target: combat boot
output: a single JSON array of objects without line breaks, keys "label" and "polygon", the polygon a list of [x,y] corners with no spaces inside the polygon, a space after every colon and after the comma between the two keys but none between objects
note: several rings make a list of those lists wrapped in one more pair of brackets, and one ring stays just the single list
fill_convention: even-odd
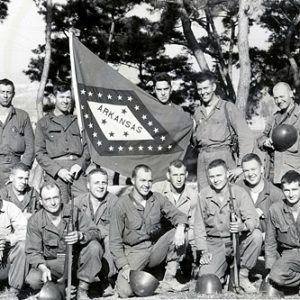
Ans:
[{"label": "combat boot", "polygon": [[77,300],[88,300],[91,298],[88,295],[89,283],[83,281],[79,281],[77,292]]}]

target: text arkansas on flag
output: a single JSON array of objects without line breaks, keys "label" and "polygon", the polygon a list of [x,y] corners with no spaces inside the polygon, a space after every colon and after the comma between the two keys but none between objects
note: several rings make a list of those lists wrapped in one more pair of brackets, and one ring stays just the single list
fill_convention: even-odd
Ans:
[{"label": "text arkansas on flag", "polygon": [[174,160],[183,157],[190,140],[192,129],[192,121],[190,115],[175,107],[161,104],[154,98],[125,78],[91,52],[74,37],[72,42],[74,57],[75,70],[72,70],[72,79],[76,78],[75,96],[77,109],[88,143],[92,159],[95,163],[120,173],[125,176],[130,176],[133,168],[138,164],[148,164],[153,170],[154,179],[163,179],[169,163]]}]

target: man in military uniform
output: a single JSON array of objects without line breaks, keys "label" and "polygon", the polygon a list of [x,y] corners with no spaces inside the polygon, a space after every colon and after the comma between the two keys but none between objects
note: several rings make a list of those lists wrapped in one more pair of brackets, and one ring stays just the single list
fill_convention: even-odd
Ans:
[{"label": "man in military uniform", "polygon": [[35,142],[36,148],[36,159],[46,173],[45,178],[45,182],[56,182],[59,186],[62,193],[63,201],[67,202],[69,198],[68,185],[71,184],[72,192],[75,197],[86,190],[86,181],[83,175],[90,161],[90,157],[85,139],[81,135],[77,122],[77,116],[70,114],[70,110],[72,101],[71,96],[71,90],[65,86],[59,86],[55,88],[56,103],[54,111],[38,121],[36,129],[36,138]]},{"label": "man in military uniform", "polygon": [[253,202],[260,219],[260,228],[264,234],[266,230],[266,220],[268,216],[270,207],[272,204],[283,199],[283,193],[278,187],[274,186],[271,182],[264,178],[264,169],[261,160],[257,154],[251,153],[245,155],[242,159],[241,164],[243,172],[245,179],[236,183],[247,191]]},{"label": "man in military uniform", "polygon": [[[26,278],[26,282],[35,290],[39,290],[46,281],[60,278],[64,272],[64,265],[66,257],[66,251],[67,245],[74,245],[73,253],[79,253],[77,276],[79,280],[78,291],[78,299],[86,299],[90,283],[94,282],[101,268],[101,248],[98,240],[101,240],[101,234],[99,230],[88,217],[88,216],[75,206],[72,214],[70,204],[63,204],[59,187],[54,183],[43,185],[40,192],[42,208],[29,219],[27,228],[26,245],[27,262],[31,265],[31,269]],[[73,231],[68,231],[72,219]]]},{"label": "man in military uniform", "polygon": [[[196,108],[194,116],[195,124],[193,138],[193,142],[199,151],[197,163],[197,177],[199,189],[205,187],[208,183],[206,173],[207,166],[212,161],[219,158],[224,160],[229,168],[229,175],[231,180],[235,180],[242,174],[242,170],[240,166],[240,158],[246,154],[252,152],[254,147],[254,137],[242,114],[233,103],[223,100],[215,93],[216,89],[216,79],[214,74],[209,71],[203,71],[197,75],[195,79],[198,93],[201,98],[201,105]],[[237,134],[239,153],[239,157],[235,158],[236,155],[231,146],[233,134]]]},{"label": "man in military uniform", "polygon": [[[119,272],[116,284],[116,289],[120,297],[128,297],[133,294],[129,282],[130,280],[129,276],[130,270],[141,270],[157,266],[166,260],[167,263],[166,270],[162,284],[162,287],[171,291],[181,291],[187,288],[175,279],[177,263],[179,256],[178,252],[180,248],[185,246],[185,229],[187,225],[187,217],[168,201],[165,197],[158,193],[151,193],[152,181],[152,171],[147,165],[139,165],[134,168],[132,176],[133,188],[132,192],[120,198],[116,204],[112,212],[112,217],[110,225],[110,248],[117,268]],[[169,219],[175,228],[164,234],[161,229],[161,221],[163,213],[167,219]]]},{"label": "man in military uniform", "polygon": [[28,219],[34,212],[38,210],[39,206],[39,196],[37,191],[32,187],[30,187],[28,183],[30,170],[28,166],[20,162],[16,164],[12,167],[11,173],[9,179],[10,179],[10,183],[4,186],[0,191],[0,199],[12,202],[13,203],[20,208],[23,213]]},{"label": "man in military uniform", "polygon": [[[295,103],[293,92],[288,84],[284,82],[278,82],[273,88],[273,94],[274,100],[279,109],[270,121],[266,126],[262,136],[258,138],[257,143],[261,150],[268,151],[271,155],[271,164],[269,174],[266,174],[274,184],[280,184],[281,178],[288,170],[295,170],[300,173],[300,144],[299,140],[300,122],[300,106]],[[274,128],[282,124],[286,124],[294,126],[299,134],[295,144],[285,151],[276,151],[273,146],[273,142],[271,138]]]},{"label": "man in military uniform", "polygon": [[[228,177],[229,179],[228,169],[225,162],[221,158],[211,162],[208,167],[207,173],[210,185],[200,191],[199,198],[196,208],[194,230],[196,247],[201,253],[199,275],[207,274],[211,273],[217,275],[223,284],[228,266],[228,258],[232,257],[233,245],[231,235],[238,234],[239,241],[240,261],[240,267],[239,280],[240,286],[246,293],[253,293],[257,292],[256,287],[248,280],[249,272],[255,265],[261,251],[262,241],[262,232],[257,228],[259,223],[257,213],[250,197],[244,189],[234,184],[229,184]],[[231,220],[230,213],[234,213],[235,220]]]},{"label": "man in military uniform", "polygon": [[0,187],[7,183],[12,166],[16,163],[21,161],[22,162],[29,167],[31,167],[34,160],[34,135],[30,119],[26,111],[13,107],[12,103],[15,93],[14,83],[7,79],[2,79],[0,82]]},{"label": "man in military uniform", "polygon": [[[97,168],[90,171],[87,176],[87,184],[88,192],[79,196],[74,199],[74,204],[87,214],[92,221],[101,231],[101,246],[102,248],[101,255],[104,259],[102,264],[100,280],[102,280],[105,285],[108,278],[109,281],[111,277],[116,274],[116,271],[111,253],[109,247],[109,229],[111,218],[111,213],[113,208],[116,204],[118,197],[115,195],[107,191],[108,185],[108,174],[103,168]],[[104,291],[107,295],[108,289]]]}]

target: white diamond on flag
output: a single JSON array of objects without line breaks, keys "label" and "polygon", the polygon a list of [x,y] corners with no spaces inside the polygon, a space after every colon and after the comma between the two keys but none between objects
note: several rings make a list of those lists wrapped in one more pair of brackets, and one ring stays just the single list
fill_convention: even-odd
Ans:
[{"label": "white diamond on flag", "polygon": [[[100,103],[88,101],[89,106],[94,116],[94,117],[106,138],[107,140],[112,141],[146,140],[153,140],[152,136],[144,127],[134,115],[129,108],[125,105],[115,105],[104,103]],[[105,126],[100,126],[102,125],[98,123],[105,117],[106,122]],[[125,116],[122,112],[126,108],[127,112]],[[125,130],[129,135],[124,135]],[[114,132],[113,136],[109,133]]]}]

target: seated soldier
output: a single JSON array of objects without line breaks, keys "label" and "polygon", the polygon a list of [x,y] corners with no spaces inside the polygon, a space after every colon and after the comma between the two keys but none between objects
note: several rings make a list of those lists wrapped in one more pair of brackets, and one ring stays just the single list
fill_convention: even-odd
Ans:
[{"label": "seated soldier", "polygon": [[[257,292],[256,288],[248,279],[249,272],[255,265],[261,251],[262,241],[262,232],[257,228],[259,224],[257,213],[250,197],[244,189],[234,184],[229,184],[229,177],[227,165],[224,160],[218,159],[211,162],[208,166],[207,175],[210,185],[200,191],[199,196],[199,200],[197,204],[194,217],[195,221],[194,227],[195,241],[197,249],[201,251],[200,266],[199,275],[211,273],[216,274],[224,284],[224,279],[228,266],[228,260],[233,253],[232,234],[238,234],[239,239],[240,265],[240,286],[245,292],[252,293]],[[236,221],[230,221],[230,212],[234,212]]]},{"label": "seated soldier", "polygon": [[0,199],[0,275],[0,280],[6,280],[8,277],[8,282],[10,287],[8,299],[12,299],[17,297],[24,283],[26,272],[26,268],[25,243],[27,220],[20,209],[14,204]]},{"label": "seated soldier", "polygon": [[0,191],[0,198],[4,200],[9,201],[13,203],[20,208],[27,219],[36,211],[38,210],[39,206],[39,200],[38,202],[39,197],[38,193],[34,188],[29,186],[28,183],[30,170],[28,166],[21,162],[16,164],[12,168],[10,176],[10,183],[4,186]]},{"label": "seated soldier", "polygon": [[241,164],[243,171],[245,179],[236,183],[247,191],[253,202],[260,219],[260,228],[264,234],[266,230],[266,220],[268,216],[270,207],[272,204],[283,199],[283,194],[281,190],[263,177],[264,171],[262,163],[258,155],[251,153],[245,155],[242,159]]},{"label": "seated soldier", "polygon": [[[117,196],[107,191],[108,183],[108,174],[103,168],[96,168],[89,172],[87,178],[87,185],[88,193],[83,194],[74,199],[74,204],[89,216],[89,217],[99,229],[101,233],[101,238],[102,254],[104,259],[103,263],[108,265],[101,268],[101,278],[99,279],[106,281],[106,279],[110,280],[111,277],[117,273],[109,247],[109,226],[111,218],[111,211],[118,199]],[[105,294],[107,295],[108,291],[106,289]]]},{"label": "seated soldier", "polygon": [[[184,164],[181,160],[175,160],[169,164],[168,170],[166,176],[167,180],[159,182],[154,183],[152,187],[152,191],[160,193],[166,197],[167,197],[170,202],[188,217],[189,229],[186,236],[188,244],[187,255],[192,256],[188,258],[193,261],[193,257],[192,250],[195,250],[194,237],[194,223],[193,219],[194,211],[197,201],[198,196],[196,190],[190,186],[186,184],[188,173]],[[166,220],[164,226],[167,231],[171,229],[172,224]],[[182,267],[186,266],[187,261],[183,260]]]},{"label": "seated soldier", "polygon": [[[300,225],[300,174],[294,170],[290,170],[284,174],[281,180],[283,195],[284,193],[284,200],[273,204],[270,208],[269,216],[267,222],[265,246],[266,269],[270,272],[268,277],[270,282],[275,288],[282,287],[299,287],[300,283],[300,235],[299,231]],[[279,250],[280,256],[277,255]]]},{"label": "seated soldier", "polygon": [[[112,217],[110,225],[110,248],[117,268],[119,272],[116,284],[116,290],[120,297],[128,297],[133,295],[129,282],[130,280],[129,276],[130,270],[142,270],[155,267],[165,261],[167,262],[166,270],[161,287],[170,291],[182,291],[188,287],[181,284],[175,279],[177,262],[179,258],[178,250],[185,245],[185,229],[187,225],[187,217],[168,201],[165,197],[158,193],[151,193],[152,181],[152,171],[147,165],[139,165],[134,168],[132,176],[133,188],[132,192],[121,197],[112,211]],[[175,228],[162,235],[161,228],[161,220],[163,213],[167,219],[169,219]]]},{"label": "seated soldier", "polygon": [[[54,182],[41,187],[40,194],[41,198],[40,200],[42,208],[31,217],[28,222],[26,241],[26,250],[27,260],[31,267],[28,275],[26,281],[32,289],[37,290],[41,288],[43,284],[49,280],[56,280],[63,276],[67,245],[74,245],[73,253],[79,252],[77,276],[79,281],[77,294],[79,299],[88,299],[87,293],[90,283],[94,282],[101,267],[101,246],[97,240],[101,240],[101,235],[99,230],[88,217],[88,216],[75,206],[73,213],[73,231],[67,232],[71,215],[71,208],[70,204],[63,204],[59,187]],[[76,266],[75,261],[72,266]]]}]

